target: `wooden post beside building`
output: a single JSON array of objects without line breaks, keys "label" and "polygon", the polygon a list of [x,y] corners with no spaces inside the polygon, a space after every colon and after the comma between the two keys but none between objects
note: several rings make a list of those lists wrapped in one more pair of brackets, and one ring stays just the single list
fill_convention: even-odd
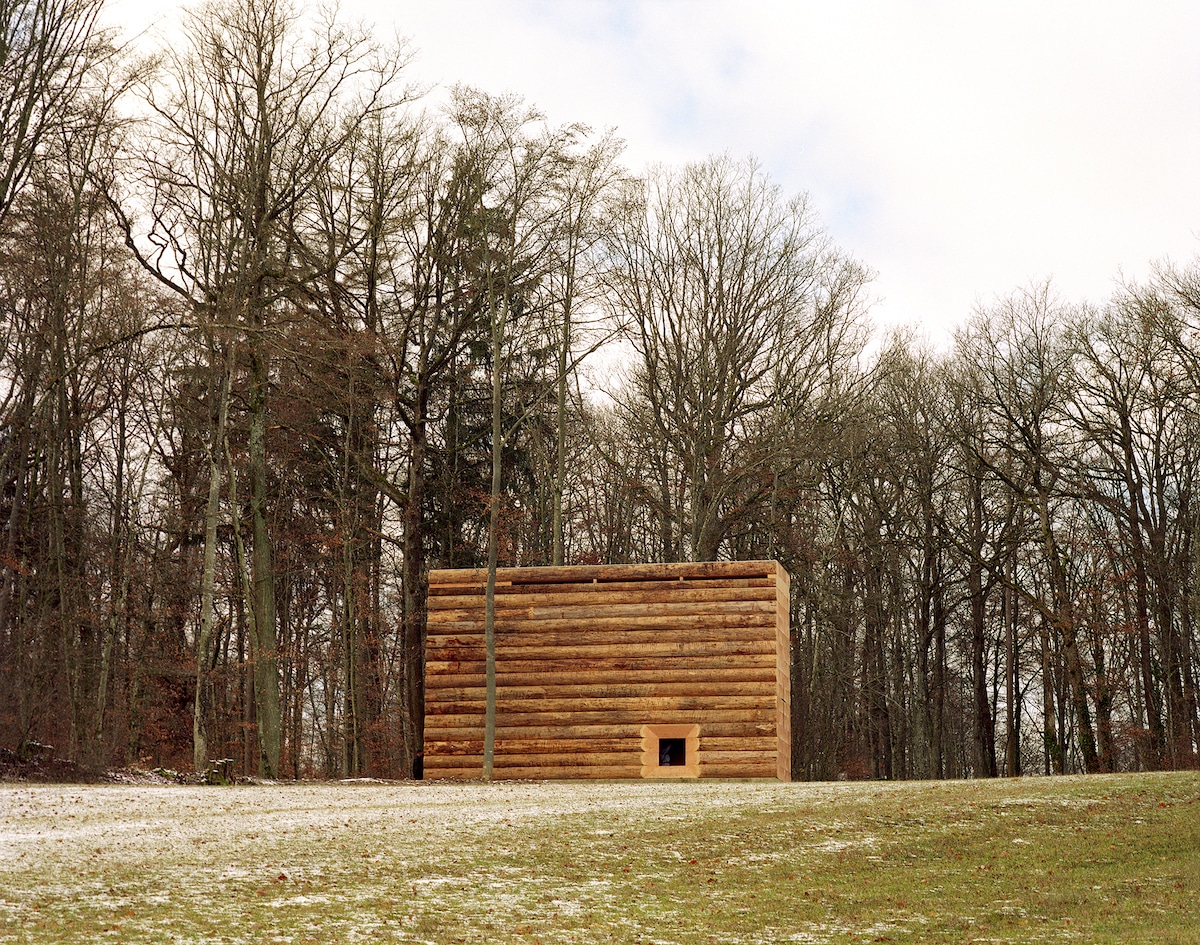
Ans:
[{"label": "wooden post beside building", "polygon": [[[497,576],[495,621],[497,688],[494,776],[500,778],[774,777],[790,781],[789,577],[775,561],[610,565],[500,569]],[[484,611],[486,570],[436,570],[430,573],[426,654],[424,776],[428,779],[481,777],[485,699]]]}]

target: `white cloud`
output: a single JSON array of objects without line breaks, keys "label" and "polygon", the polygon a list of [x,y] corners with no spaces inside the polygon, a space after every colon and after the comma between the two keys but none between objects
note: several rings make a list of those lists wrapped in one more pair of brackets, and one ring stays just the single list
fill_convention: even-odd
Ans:
[{"label": "white cloud", "polygon": [[1200,6],[1189,3],[1133,2],[772,2],[765,0],[452,0],[398,3],[347,0],[343,9],[410,36],[419,52],[412,74],[424,82],[474,84],[491,92],[518,92],[557,122],[584,121],[597,127],[617,126],[635,168],[653,160],[678,162],[721,151],[756,154],[788,192],[807,190],[836,241],[878,271],[879,320],[923,322],[936,336],[967,316],[974,304],[1034,279],[1053,275],[1063,298],[1104,299],[1120,269],[1135,276],[1156,258],[1189,259],[1200,247],[1200,56]]}]

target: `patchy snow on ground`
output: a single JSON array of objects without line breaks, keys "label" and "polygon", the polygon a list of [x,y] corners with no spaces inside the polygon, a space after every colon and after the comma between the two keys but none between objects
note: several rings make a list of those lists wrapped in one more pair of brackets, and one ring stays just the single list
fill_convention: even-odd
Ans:
[{"label": "patchy snow on ground", "polygon": [[[0,786],[0,917],[27,930],[45,927],[48,942],[72,928],[100,927],[123,940],[260,942],[267,925],[276,941],[488,941],[490,930],[544,935],[556,928],[564,941],[593,941],[592,931],[602,926],[623,940],[678,941],[678,931],[694,921],[695,899],[670,888],[686,858],[695,865],[709,843],[742,844],[721,864],[723,872],[784,856],[778,851],[755,848],[753,838],[695,833],[701,820],[735,825],[743,815],[785,811],[797,802],[814,803],[821,789],[771,783],[607,783],[386,784],[358,782],[220,788],[172,785]],[[677,932],[655,939],[656,928]]]},{"label": "patchy snow on ground", "polygon": [[[775,782],[613,782],[383,783],[364,779],[337,783],[211,787],[176,785],[0,785],[0,942],[329,943],[640,942],[803,943],[925,939],[935,924],[942,940],[1085,941],[1074,928],[1052,926],[1028,894],[1019,897],[992,867],[1010,856],[1050,857],[1056,845],[1074,857],[1084,824],[1091,830],[1167,815],[1157,796],[1138,807],[1105,808],[1106,792],[1129,782],[1051,780],[981,784],[783,784]],[[1115,874],[1075,895],[1081,907],[1121,903]],[[948,918],[944,898],[954,881],[972,897]],[[1164,879],[1142,885],[1162,898],[1188,893]],[[1200,793],[1182,774],[1172,783],[1182,805]],[[974,844],[976,862],[962,861],[959,843]],[[1050,861],[1029,868],[1049,883]],[[1098,839],[1096,849],[1110,855],[1110,842]]]}]

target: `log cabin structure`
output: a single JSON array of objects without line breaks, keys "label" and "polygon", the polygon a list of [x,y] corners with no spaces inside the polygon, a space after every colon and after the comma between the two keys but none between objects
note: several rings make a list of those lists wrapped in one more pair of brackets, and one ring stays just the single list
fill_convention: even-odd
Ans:
[{"label": "log cabin structure", "polygon": [[[495,593],[496,711],[493,776],[497,778],[790,778],[789,576],[775,561],[499,568]],[[482,777],[486,695],[484,638],[486,569],[432,571],[429,578],[424,735],[424,777],[430,779]]]}]

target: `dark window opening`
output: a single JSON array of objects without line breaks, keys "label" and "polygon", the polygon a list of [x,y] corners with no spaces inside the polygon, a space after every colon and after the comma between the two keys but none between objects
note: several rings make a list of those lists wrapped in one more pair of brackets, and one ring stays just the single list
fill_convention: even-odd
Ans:
[{"label": "dark window opening", "polygon": [[659,767],[686,765],[686,738],[659,738]]}]

